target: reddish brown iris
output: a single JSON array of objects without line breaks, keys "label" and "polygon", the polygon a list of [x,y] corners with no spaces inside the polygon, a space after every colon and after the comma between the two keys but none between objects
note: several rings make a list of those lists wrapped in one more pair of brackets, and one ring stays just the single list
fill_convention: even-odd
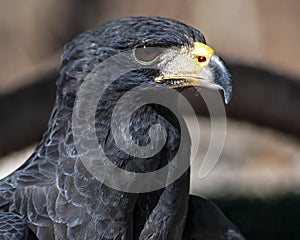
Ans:
[{"label": "reddish brown iris", "polygon": [[198,56],[198,62],[200,62],[201,63],[206,61],[206,57],[204,56]]}]

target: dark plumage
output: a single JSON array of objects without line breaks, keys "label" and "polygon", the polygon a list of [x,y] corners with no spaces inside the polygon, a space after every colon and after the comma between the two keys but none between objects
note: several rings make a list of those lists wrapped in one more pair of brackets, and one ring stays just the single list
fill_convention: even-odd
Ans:
[{"label": "dark plumage", "polygon": [[23,239],[32,240],[37,240],[37,238],[33,232],[29,229],[27,225],[27,221],[25,219],[18,215],[13,213],[1,213],[0,211],[0,239],[3,240]]},{"label": "dark plumage", "polygon": [[[60,68],[60,76],[57,82],[57,96],[47,132],[33,154],[22,167],[0,182],[0,220],[15,212],[15,222],[26,228],[26,222],[40,239],[182,239],[188,207],[189,195],[189,169],[173,183],[162,189],[146,193],[130,193],[114,190],[101,183],[86,169],[74,144],[74,137],[72,131],[72,116],[75,99],[81,85],[86,79],[88,74],[95,70],[99,64],[108,58],[123,51],[142,46],[153,46],[170,48],[174,47],[191,49],[194,42],[206,43],[203,35],[193,28],[175,20],[158,17],[134,17],[116,20],[82,34],[66,45]],[[182,134],[187,131],[185,127],[181,128],[173,113],[164,107],[156,104],[149,104],[142,107],[136,112],[130,123],[131,134],[136,143],[143,146],[149,144],[148,131],[153,124],[161,124],[167,131],[167,141],[159,153],[147,159],[131,156],[120,150],[113,137],[110,126],[110,120],[113,108],[118,101],[127,91],[144,82],[157,85],[156,77],[160,77],[164,69],[150,69],[146,66],[141,69],[124,74],[106,89],[98,104],[95,116],[98,141],[111,161],[121,168],[134,172],[148,172],[165,166],[177,152]],[[218,85],[209,82],[210,86],[215,86],[224,90],[226,101],[231,95],[231,80],[228,72],[220,59],[213,55],[219,61],[216,67],[214,60],[208,61],[206,69],[212,70],[211,80],[218,75]],[[185,138],[184,145],[185,152],[179,157],[189,162],[190,140]],[[87,152],[95,150],[88,143],[85,148]],[[85,134],[80,138],[87,144],[89,140]],[[83,117],[81,127],[87,124]],[[217,239],[227,239],[221,236]]]}]

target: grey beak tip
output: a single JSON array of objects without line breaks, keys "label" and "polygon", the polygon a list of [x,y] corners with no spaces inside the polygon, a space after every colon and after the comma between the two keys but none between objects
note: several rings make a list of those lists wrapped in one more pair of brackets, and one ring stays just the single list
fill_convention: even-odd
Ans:
[{"label": "grey beak tip", "polygon": [[225,104],[229,104],[230,100],[231,100],[231,96],[226,94],[225,92],[224,97]]},{"label": "grey beak tip", "polygon": [[224,89],[224,100],[226,104],[230,104],[229,103],[232,97],[232,85],[228,85],[230,86],[226,86],[228,87]]},{"label": "grey beak tip", "polygon": [[227,105],[230,102],[232,94],[232,78],[231,74],[228,69],[228,68],[225,63],[219,56],[215,55],[213,55],[211,59],[210,67],[213,69],[215,76],[215,83],[219,85],[222,88],[224,96],[224,100]]}]

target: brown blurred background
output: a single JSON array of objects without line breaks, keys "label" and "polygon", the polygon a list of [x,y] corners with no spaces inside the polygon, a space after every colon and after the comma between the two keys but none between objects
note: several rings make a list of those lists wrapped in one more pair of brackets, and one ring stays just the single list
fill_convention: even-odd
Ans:
[{"label": "brown blurred background", "polygon": [[267,0],[263,1],[255,0],[246,1],[230,0],[223,3],[216,0],[207,1],[179,0],[152,1],[138,0],[113,1],[105,0],[74,1],[69,0],[63,1],[54,0],[46,1],[29,0],[25,1],[1,1],[0,16],[0,89],[2,90],[19,82],[28,74],[53,60],[52,66],[57,65],[59,58],[63,45],[77,34],[96,25],[121,17],[133,15],[160,15],[175,18],[185,22],[201,30],[205,35],[209,44],[213,46],[218,52],[229,59],[269,68],[280,73],[296,76],[300,75],[299,61],[300,57],[300,37],[299,18],[300,2],[296,0],[281,1],[277,0]]},{"label": "brown blurred background", "polygon": [[[25,1],[0,1],[0,120],[1,127],[0,148],[0,155],[6,155],[11,151],[34,143],[42,134],[35,129],[45,129],[54,97],[56,72],[64,44],[80,33],[92,27],[117,18],[135,15],[159,15],[178,19],[199,29],[206,37],[207,42],[232,65],[236,90],[234,98],[228,109],[229,117],[235,118],[228,121],[227,139],[221,159],[210,175],[204,179],[199,179],[197,175],[197,166],[193,168],[192,192],[213,198],[250,239],[300,239],[300,233],[295,229],[300,216],[300,206],[298,194],[300,189],[300,122],[300,93],[298,94],[300,79],[300,2],[296,0],[251,0],[247,1],[231,0],[224,1],[162,0],[147,1],[143,0],[91,0],[87,1],[69,0],[62,1],[54,0],[48,1],[29,0]],[[15,167],[21,164],[32,151],[34,147],[29,147],[17,154],[9,155],[0,160],[0,177],[7,175]],[[9,136],[23,140],[21,146],[8,140]],[[205,140],[209,141],[209,131],[203,131]],[[204,125],[209,123],[206,118],[199,118]],[[204,154],[200,151],[199,158]]]}]

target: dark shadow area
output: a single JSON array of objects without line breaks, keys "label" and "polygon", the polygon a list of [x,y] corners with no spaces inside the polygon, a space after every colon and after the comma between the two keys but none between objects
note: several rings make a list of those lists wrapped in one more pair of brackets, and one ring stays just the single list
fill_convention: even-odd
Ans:
[{"label": "dark shadow area", "polygon": [[58,75],[55,70],[39,77],[30,85],[15,90],[15,91],[0,95],[0,110],[1,114],[0,123],[0,157],[16,150],[20,149],[40,140],[43,134],[46,129],[48,120],[50,116],[52,108],[54,104],[56,91],[55,80]]},{"label": "dark shadow area", "polygon": [[[274,130],[283,132],[299,139],[300,137],[300,126],[299,122],[300,116],[300,112],[299,108],[300,104],[300,82],[295,79],[289,77],[276,74],[265,70],[243,65],[235,64],[231,64],[230,67],[232,74],[234,86],[234,90],[233,97],[230,103],[226,108],[227,117],[256,124],[263,127],[273,128]],[[202,99],[196,96],[190,94],[185,96],[190,100],[198,114],[204,115],[208,114],[206,106]]]},{"label": "dark shadow area", "polygon": [[300,237],[299,227],[300,207],[299,203],[300,201],[300,196],[293,194],[283,196],[263,198],[227,198],[211,199],[240,230],[247,238],[247,240],[263,240],[267,239],[278,240],[298,240]]}]

